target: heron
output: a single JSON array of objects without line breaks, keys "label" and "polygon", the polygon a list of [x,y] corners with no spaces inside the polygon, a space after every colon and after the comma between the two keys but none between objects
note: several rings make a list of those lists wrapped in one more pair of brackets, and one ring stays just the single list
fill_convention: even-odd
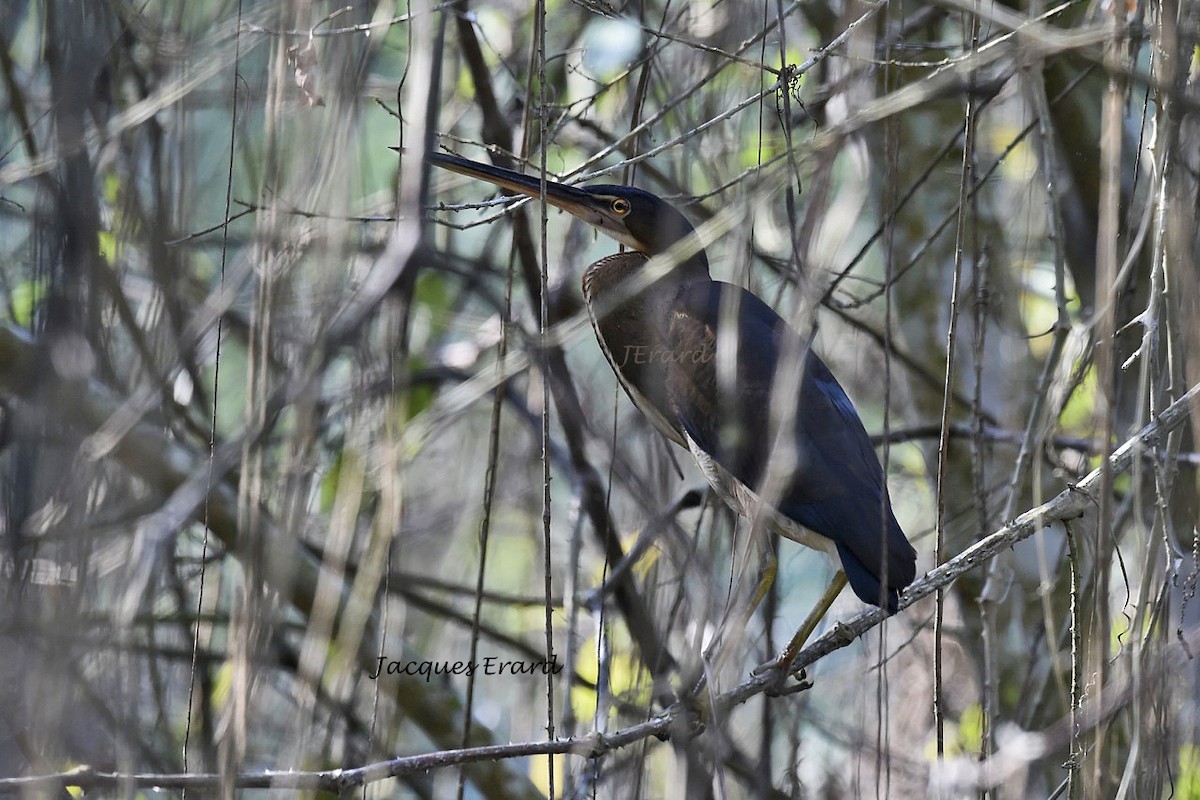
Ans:
[{"label": "heron", "polygon": [[743,287],[711,279],[706,252],[694,244],[667,269],[648,270],[650,262],[693,236],[695,229],[682,212],[658,196],[633,186],[600,184],[570,185],[436,151],[426,156],[432,164],[564,210],[630,249],[594,261],[582,274],[582,292],[598,343],[622,388],[656,429],[691,455],[718,497],[741,516],[762,520],[776,534],[830,555],[839,566],[824,594],[783,651],[765,666],[786,671],[847,582],[860,600],[896,614],[901,591],[916,578],[916,553],[894,515],[881,463],[853,403],[827,366],[800,335],[764,301]]}]

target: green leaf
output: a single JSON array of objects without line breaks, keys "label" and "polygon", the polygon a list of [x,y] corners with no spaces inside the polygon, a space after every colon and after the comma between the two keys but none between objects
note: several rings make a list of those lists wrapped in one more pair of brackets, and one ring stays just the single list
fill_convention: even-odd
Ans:
[{"label": "green leaf", "polygon": [[41,302],[45,296],[48,285],[47,281],[43,279],[22,281],[14,286],[10,296],[10,301],[14,322],[23,327],[31,327],[34,310]]}]

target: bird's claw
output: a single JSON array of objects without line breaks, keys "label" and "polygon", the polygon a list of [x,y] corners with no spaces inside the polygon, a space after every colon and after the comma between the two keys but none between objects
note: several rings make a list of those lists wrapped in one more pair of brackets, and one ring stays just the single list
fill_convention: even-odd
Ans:
[{"label": "bird's claw", "polygon": [[777,685],[773,686],[765,692],[767,695],[773,697],[783,697],[788,696],[802,692],[812,688],[814,684],[807,676],[803,668],[792,674],[796,679],[796,683],[785,685],[782,681]]},{"label": "bird's claw", "polygon": [[793,674],[804,675],[804,670],[802,667],[795,670],[789,670],[790,665],[795,658],[795,654],[786,650],[774,658],[755,667],[751,671],[752,677],[759,677],[772,672],[777,672],[781,674]]},{"label": "bird's claw", "polygon": [[[791,661],[784,653],[781,656],[758,666],[753,669],[751,673],[753,677],[759,677],[771,673],[775,673],[775,677],[766,692],[767,696],[780,697],[795,694],[813,687],[813,682],[808,679],[805,669],[801,667],[794,670],[789,669]],[[787,679],[794,676],[796,683],[787,685]]]}]

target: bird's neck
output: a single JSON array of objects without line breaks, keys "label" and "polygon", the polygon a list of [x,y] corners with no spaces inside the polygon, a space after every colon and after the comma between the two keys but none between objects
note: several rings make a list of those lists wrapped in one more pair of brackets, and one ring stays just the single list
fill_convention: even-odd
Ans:
[{"label": "bird's neck", "polygon": [[677,283],[691,283],[699,281],[712,281],[707,260],[702,250],[694,255],[686,261],[674,268],[672,275]]},{"label": "bird's neck", "polygon": [[634,282],[632,287],[633,295],[626,294],[627,301],[633,301],[636,295],[673,295],[682,285],[711,280],[706,261],[701,253],[685,262],[675,266],[666,274],[647,286],[640,286],[636,280],[642,273],[649,258],[646,254],[638,252],[625,252],[603,258],[592,264],[585,272],[582,278],[583,293],[588,303],[595,302],[629,281]]}]

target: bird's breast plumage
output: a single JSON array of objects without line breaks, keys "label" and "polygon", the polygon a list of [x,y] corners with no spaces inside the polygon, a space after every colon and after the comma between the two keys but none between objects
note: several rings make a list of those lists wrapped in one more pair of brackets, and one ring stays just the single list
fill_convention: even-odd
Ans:
[{"label": "bird's breast plumage", "polygon": [[627,252],[606,257],[592,264],[582,276],[582,289],[593,327],[604,354],[622,386],[635,404],[661,433],[681,446],[686,446],[682,430],[672,412],[667,390],[665,365],[670,355],[663,350],[667,338],[664,323],[677,289],[662,282],[634,291],[633,283],[647,260],[646,255],[636,252]]}]

